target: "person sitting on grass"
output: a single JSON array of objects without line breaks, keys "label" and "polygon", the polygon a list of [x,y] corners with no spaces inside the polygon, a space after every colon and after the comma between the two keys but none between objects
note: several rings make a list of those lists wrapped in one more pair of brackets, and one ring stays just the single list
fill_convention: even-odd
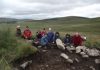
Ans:
[{"label": "person sitting on grass", "polygon": [[78,46],[82,46],[82,44],[84,40],[78,32],[76,33],[74,33],[76,34],[72,36],[72,42],[73,46],[77,47]]},{"label": "person sitting on grass", "polygon": [[21,37],[21,33],[22,35],[21,30],[19,24],[16,28],[16,35],[17,37]]},{"label": "person sitting on grass", "polygon": [[42,31],[41,30],[41,34],[43,37],[46,33],[46,29],[44,27]]},{"label": "person sitting on grass", "polygon": [[54,33],[55,32],[52,32],[51,28],[49,28],[49,32],[47,34],[48,43],[51,43],[49,44],[53,43]]},{"label": "person sitting on grass", "polygon": [[86,39],[86,37],[82,36],[77,32],[77,34],[76,32],[74,36],[73,34],[72,41],[73,47],[74,45],[76,49],[76,53],[80,53],[85,51],[86,48],[83,43]]},{"label": "person sitting on grass", "polygon": [[64,44],[66,48],[67,51],[71,53],[74,51],[75,51],[75,47],[72,46],[72,38],[70,34],[66,34],[64,40]]},{"label": "person sitting on grass", "polygon": [[71,35],[70,34],[66,34],[64,38],[64,42],[65,46],[71,46]]},{"label": "person sitting on grass", "polygon": [[36,38],[40,40],[42,38],[41,31],[37,31],[39,32],[36,32]]},{"label": "person sitting on grass", "polygon": [[60,38],[60,36],[59,32],[56,32],[54,35],[54,40],[53,38],[54,43],[56,43],[56,39]]},{"label": "person sitting on grass", "polygon": [[42,37],[41,33],[40,32],[39,30],[37,33],[36,31],[36,34],[35,39],[34,39],[32,44],[37,47],[40,46],[40,41]]},{"label": "person sitting on grass", "polygon": [[47,48],[48,43],[47,34],[44,34],[46,35],[42,35],[44,36],[42,37],[40,42],[41,46]]},{"label": "person sitting on grass", "polygon": [[30,40],[32,37],[32,33],[28,26],[27,25],[25,31],[24,29],[23,35],[24,39],[26,39]]}]

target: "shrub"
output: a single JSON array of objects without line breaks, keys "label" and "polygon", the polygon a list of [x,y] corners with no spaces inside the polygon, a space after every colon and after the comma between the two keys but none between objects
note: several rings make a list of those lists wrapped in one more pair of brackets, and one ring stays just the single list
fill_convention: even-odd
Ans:
[{"label": "shrub", "polygon": [[86,41],[85,45],[88,47],[93,48],[93,47],[98,48],[100,48],[100,42],[96,42]]},{"label": "shrub", "polygon": [[31,46],[31,44],[27,43],[21,43],[19,47],[17,49],[17,58],[24,57],[25,56],[29,56],[27,55],[32,54],[36,52],[38,50],[36,48]]},{"label": "shrub", "polygon": [[94,42],[93,46],[97,48],[100,48],[100,43],[98,42]]}]

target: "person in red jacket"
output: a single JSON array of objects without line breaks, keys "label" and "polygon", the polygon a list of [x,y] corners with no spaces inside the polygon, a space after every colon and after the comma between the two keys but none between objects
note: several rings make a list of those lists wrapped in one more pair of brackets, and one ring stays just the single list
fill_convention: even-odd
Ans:
[{"label": "person in red jacket", "polygon": [[80,35],[78,32],[76,33],[74,33],[76,34],[72,36],[72,42],[73,46],[77,47],[78,46],[82,46],[82,44],[84,40]]},{"label": "person in red jacket", "polygon": [[32,37],[32,33],[28,26],[26,26],[26,28],[23,33],[23,37],[26,39],[29,39],[29,41]]}]

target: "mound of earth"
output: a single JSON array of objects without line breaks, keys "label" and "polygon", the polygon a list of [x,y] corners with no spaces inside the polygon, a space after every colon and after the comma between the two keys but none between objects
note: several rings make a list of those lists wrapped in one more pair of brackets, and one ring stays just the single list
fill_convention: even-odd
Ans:
[{"label": "mound of earth", "polygon": [[[29,60],[32,60],[32,63],[25,68],[25,70],[100,70],[99,65],[100,67],[100,65],[96,64],[94,60],[98,58],[100,58],[100,57],[97,57],[93,58],[95,57],[83,58],[79,55],[75,53],[70,53],[67,51],[62,51],[58,49],[53,49],[55,48],[51,49],[45,49],[41,48],[43,49],[39,49],[39,51],[33,55],[30,55],[24,58],[19,59],[15,61],[14,66],[18,68],[20,69],[18,70],[22,70],[20,67],[21,64]],[[74,60],[73,64],[71,64],[67,62],[66,61],[65,59],[61,58],[60,54],[62,53],[66,53],[69,57],[70,59]],[[75,61],[75,59],[78,59],[79,62]]]}]

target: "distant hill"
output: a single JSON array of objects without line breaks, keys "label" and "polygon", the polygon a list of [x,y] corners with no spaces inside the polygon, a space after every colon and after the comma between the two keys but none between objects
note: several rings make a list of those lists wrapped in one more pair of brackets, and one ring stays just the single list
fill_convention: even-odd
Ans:
[{"label": "distant hill", "polygon": [[78,19],[85,20],[90,18],[82,17],[74,16],[70,16],[68,17],[61,17],[57,18],[45,19],[43,20],[69,20],[67,21],[74,20],[80,20]]},{"label": "distant hill", "polygon": [[27,22],[32,22],[36,20],[31,19],[21,19],[9,18],[2,18],[1,16],[0,21],[0,23],[14,23],[22,21]]},{"label": "distant hill", "polygon": [[100,17],[94,18],[90,18],[82,17],[74,16],[70,16],[68,17],[61,17],[57,18],[45,19],[41,20],[27,19],[21,19],[7,18],[0,18],[0,23],[15,23],[19,21],[20,23],[20,21],[31,22],[54,22],[52,23],[56,22],[60,23],[71,22],[71,23],[74,22],[76,23],[79,22],[77,23],[82,22],[88,22],[93,21],[97,22],[100,21]]},{"label": "distant hill", "polygon": [[51,23],[80,23],[85,22],[83,23],[88,22],[92,19],[84,17],[71,16],[68,16],[70,17],[62,17],[49,19],[40,20],[36,21],[39,22],[44,23],[42,22]]},{"label": "distant hill", "polygon": [[0,23],[14,23],[18,21],[18,19],[8,18],[0,18]]}]

